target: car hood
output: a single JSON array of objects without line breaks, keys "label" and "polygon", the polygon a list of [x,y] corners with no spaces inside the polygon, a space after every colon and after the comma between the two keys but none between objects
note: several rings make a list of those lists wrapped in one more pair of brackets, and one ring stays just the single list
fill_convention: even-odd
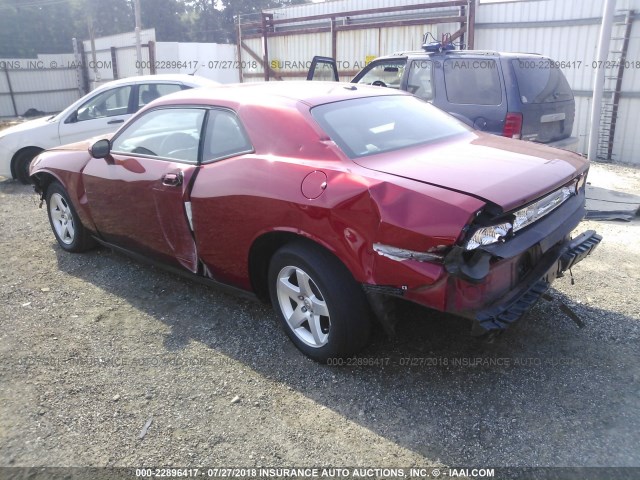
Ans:
[{"label": "car hood", "polygon": [[0,136],[5,136],[9,134],[19,133],[50,124],[52,122],[48,121],[53,117],[50,115],[48,116],[39,118],[21,123],[2,130],[0,130]]},{"label": "car hood", "polygon": [[410,148],[354,159],[357,164],[368,169],[410,179],[467,194],[498,206],[504,211],[512,210],[558,188],[587,169],[588,164],[585,159],[574,153],[520,140],[515,140],[477,132],[463,134],[437,144]]}]

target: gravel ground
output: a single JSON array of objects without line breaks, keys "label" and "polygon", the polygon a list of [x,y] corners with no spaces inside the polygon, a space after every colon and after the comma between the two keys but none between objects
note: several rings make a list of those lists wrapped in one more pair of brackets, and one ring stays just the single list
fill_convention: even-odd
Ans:
[{"label": "gravel ground", "polygon": [[[492,343],[480,343],[468,336],[468,322],[403,303],[397,339],[380,336],[358,358],[373,365],[325,366],[306,359],[288,341],[269,306],[229,296],[103,249],[80,255],[67,254],[58,247],[31,187],[0,181],[0,383],[0,466],[373,466],[396,467],[425,466],[481,467],[522,466],[640,466],[640,268],[640,218],[630,222],[585,222],[581,229],[594,228],[606,237],[594,254],[574,269],[575,286],[566,277],[554,283],[553,301],[539,303],[527,318]],[[590,180],[595,184],[634,193],[640,191],[640,170],[594,164]],[[561,301],[570,306],[585,323],[582,329],[559,310]]]}]

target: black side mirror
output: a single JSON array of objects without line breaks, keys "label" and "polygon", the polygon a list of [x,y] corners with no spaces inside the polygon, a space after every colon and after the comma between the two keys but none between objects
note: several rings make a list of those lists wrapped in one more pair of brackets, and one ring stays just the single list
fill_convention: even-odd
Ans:
[{"label": "black side mirror", "polygon": [[90,147],[89,152],[93,157],[98,159],[102,158],[106,158],[110,156],[111,146],[110,141],[106,139],[101,139],[96,142]]}]

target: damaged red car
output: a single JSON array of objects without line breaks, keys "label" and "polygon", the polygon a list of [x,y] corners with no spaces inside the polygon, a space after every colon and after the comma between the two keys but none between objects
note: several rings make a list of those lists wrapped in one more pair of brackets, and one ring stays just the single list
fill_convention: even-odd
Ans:
[{"label": "damaged red car", "polygon": [[584,214],[587,161],[574,153],[476,132],[444,112],[402,91],[349,84],[282,82],[190,90],[166,96],[148,105],[110,138],[59,147],[42,153],[32,165],[31,177],[46,206],[55,238],[62,249],[78,253],[99,244],[154,262],[208,284],[226,286],[272,303],[288,336],[303,353],[318,361],[353,354],[366,344],[374,316],[392,330],[382,307],[387,297],[400,297],[437,310],[471,318],[475,334],[503,330],[522,316],[550,286],[551,282],[588,255],[602,238],[592,231],[570,238]]}]

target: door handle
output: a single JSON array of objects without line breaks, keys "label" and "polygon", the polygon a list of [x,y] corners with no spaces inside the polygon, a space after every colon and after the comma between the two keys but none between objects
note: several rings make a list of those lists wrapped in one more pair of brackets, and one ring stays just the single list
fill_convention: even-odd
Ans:
[{"label": "door handle", "polygon": [[170,186],[178,186],[182,184],[183,180],[183,174],[181,171],[177,173],[169,173],[165,174],[162,178],[162,181],[163,185]]},{"label": "door handle", "polygon": [[108,122],[106,123],[110,125],[113,124],[117,124],[124,123],[124,119],[121,119],[117,120],[112,120]]}]

